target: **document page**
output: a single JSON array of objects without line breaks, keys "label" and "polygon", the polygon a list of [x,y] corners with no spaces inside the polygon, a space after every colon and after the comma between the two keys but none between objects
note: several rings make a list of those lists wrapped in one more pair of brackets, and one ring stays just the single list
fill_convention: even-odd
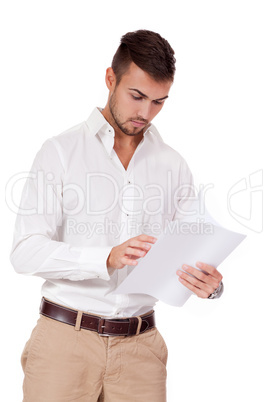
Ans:
[{"label": "document page", "polygon": [[[199,261],[209,264],[217,268],[222,261],[244,240],[246,236],[242,234],[234,232],[219,226],[211,217],[210,222],[195,218],[187,222],[173,222],[169,228],[159,236],[157,241],[151,248],[144,258],[140,258],[137,266],[117,288],[113,293],[116,294],[124,294],[143,293],[148,294],[168,304],[175,306],[182,306],[193,293],[179,282],[176,272],[184,264],[190,265],[196,268],[195,263]],[[210,216],[206,211],[206,218]]]}]

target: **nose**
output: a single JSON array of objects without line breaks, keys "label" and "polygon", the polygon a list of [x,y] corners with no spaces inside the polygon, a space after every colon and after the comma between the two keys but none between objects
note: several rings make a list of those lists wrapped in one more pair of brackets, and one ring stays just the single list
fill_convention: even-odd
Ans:
[{"label": "nose", "polygon": [[144,100],[140,106],[138,113],[139,117],[149,122],[151,119],[151,102],[149,101]]}]

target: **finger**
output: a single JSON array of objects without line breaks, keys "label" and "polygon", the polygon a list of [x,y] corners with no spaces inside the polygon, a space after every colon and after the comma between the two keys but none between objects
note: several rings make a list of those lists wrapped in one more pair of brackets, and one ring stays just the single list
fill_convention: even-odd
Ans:
[{"label": "finger", "polygon": [[187,273],[183,271],[178,271],[177,273],[179,276],[179,278],[186,282],[195,288],[196,288],[209,294],[208,295],[208,296],[212,293],[214,292],[215,288],[214,286],[207,283],[205,283],[194,276],[192,276]]},{"label": "finger", "polygon": [[183,270],[197,278],[201,281],[209,285],[214,289],[216,289],[219,285],[220,281],[218,280],[213,276],[205,272],[190,266],[184,265],[183,266]]},{"label": "finger", "polygon": [[121,258],[121,264],[122,262],[123,266],[128,265],[137,265],[138,263],[139,262],[135,259],[132,259],[132,258],[128,256],[125,256]]},{"label": "finger", "polygon": [[197,262],[196,265],[199,268],[208,273],[214,277],[220,282],[223,278],[219,271],[213,266],[201,262]]},{"label": "finger", "polygon": [[186,280],[180,277],[179,276],[179,281],[186,287],[193,292],[199,297],[204,298],[208,298],[208,297],[211,293],[208,292],[204,290],[197,287],[190,283]]},{"label": "finger", "polygon": [[128,241],[128,246],[135,248],[139,248],[143,250],[148,251],[151,247],[151,245],[145,242],[139,241],[134,239],[130,239],[129,243]]},{"label": "finger", "polygon": [[137,239],[138,241],[151,243],[153,244],[157,241],[157,237],[156,239],[155,237],[143,234],[142,234],[138,236],[133,239]]},{"label": "finger", "polygon": [[138,248],[131,247],[127,247],[125,250],[124,254],[131,255],[135,256],[139,258],[139,257],[143,257],[146,253],[147,252]]}]

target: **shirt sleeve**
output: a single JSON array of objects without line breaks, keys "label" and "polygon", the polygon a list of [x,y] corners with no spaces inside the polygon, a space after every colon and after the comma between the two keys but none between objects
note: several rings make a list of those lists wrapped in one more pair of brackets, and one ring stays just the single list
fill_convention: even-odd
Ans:
[{"label": "shirt sleeve", "polygon": [[111,272],[107,268],[106,262],[112,248],[111,246],[103,247],[77,247],[61,241],[58,237],[62,222],[63,206],[63,192],[64,168],[52,138],[43,144],[34,161],[29,175],[24,187],[16,222],[12,249],[10,259],[15,271],[22,274],[39,276],[45,279],[67,279],[75,281],[97,278],[109,281]]}]

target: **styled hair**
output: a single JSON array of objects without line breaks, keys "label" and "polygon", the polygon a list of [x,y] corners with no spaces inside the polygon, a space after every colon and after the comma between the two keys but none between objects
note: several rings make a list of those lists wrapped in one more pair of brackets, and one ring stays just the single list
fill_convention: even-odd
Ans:
[{"label": "styled hair", "polygon": [[112,60],[112,68],[116,77],[116,84],[118,85],[122,77],[127,71],[132,61],[140,68],[147,73],[154,79],[157,81],[172,81],[173,83],[175,72],[175,64],[176,60],[174,56],[174,52],[167,40],[163,38],[157,33],[146,30],[137,30],[139,31],[129,32],[122,36],[120,44]]}]

